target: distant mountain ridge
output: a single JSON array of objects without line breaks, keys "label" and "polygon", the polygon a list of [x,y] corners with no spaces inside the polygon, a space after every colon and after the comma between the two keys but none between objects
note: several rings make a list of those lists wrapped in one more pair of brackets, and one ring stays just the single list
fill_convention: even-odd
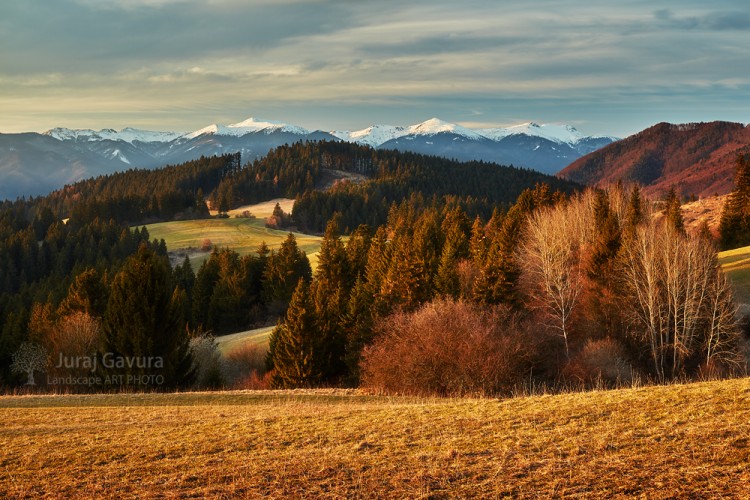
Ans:
[{"label": "distant mountain ridge", "polygon": [[410,126],[375,125],[358,131],[312,131],[296,125],[251,117],[241,122],[228,125],[213,124],[189,133],[149,131],[127,127],[119,131],[111,129],[102,130],[54,128],[44,133],[0,134],[0,200],[32,195],[41,195],[83,178],[135,168],[153,168],[169,164],[178,164],[201,157],[240,152],[244,162],[260,158],[278,146],[302,141],[341,140],[379,148],[414,152],[465,161],[478,160],[534,169],[551,175],[579,157],[612,142],[614,138],[585,136],[569,125],[542,125],[528,123],[512,127],[475,130],[435,118]]},{"label": "distant mountain ridge", "polygon": [[661,196],[673,186],[681,196],[708,196],[725,194],[732,190],[737,155],[750,153],[750,127],[740,123],[716,121],[707,123],[678,124],[660,123],[627,138],[608,145],[577,160],[560,172],[558,176],[577,182],[590,185],[603,185],[619,181],[636,182],[643,185],[646,193],[655,196]]}]

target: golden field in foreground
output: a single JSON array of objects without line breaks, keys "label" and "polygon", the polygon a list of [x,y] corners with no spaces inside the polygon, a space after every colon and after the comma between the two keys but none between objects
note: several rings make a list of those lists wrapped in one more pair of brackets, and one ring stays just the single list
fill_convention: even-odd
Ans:
[{"label": "golden field in foreground", "polygon": [[370,396],[348,391],[227,392],[219,393],[69,396],[21,396],[0,398],[0,497],[205,497],[399,497],[538,496],[604,497],[642,495],[648,498],[746,496],[750,493],[750,378],[729,381],[494,400],[490,399],[425,399]]}]

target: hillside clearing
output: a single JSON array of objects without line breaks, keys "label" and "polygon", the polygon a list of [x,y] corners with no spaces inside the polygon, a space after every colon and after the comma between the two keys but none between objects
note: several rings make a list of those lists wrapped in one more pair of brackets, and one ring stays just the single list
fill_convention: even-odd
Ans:
[{"label": "hillside clearing", "polygon": [[249,343],[255,344],[263,346],[267,346],[270,335],[274,328],[274,325],[242,332],[226,335],[216,337],[216,342],[221,353],[225,355],[236,348],[243,346]]},{"label": "hillside clearing", "polygon": [[716,196],[705,197],[695,201],[682,204],[681,211],[686,229],[690,232],[697,232],[705,221],[713,235],[717,235],[722,211],[728,195],[722,195]]},{"label": "hillside clearing", "polygon": [[527,498],[557,496],[598,497],[627,496],[664,497],[696,497],[745,496],[750,490],[750,379],[500,400],[373,397],[350,391],[306,391],[179,394],[0,397],[0,413],[5,424],[0,430],[0,497],[75,496],[157,497],[250,496],[295,497],[453,497],[510,495]]},{"label": "hillside clearing", "polygon": [[743,304],[750,304],[750,247],[744,247],[726,251],[718,253],[719,261],[723,269],[734,285],[737,302]]},{"label": "hillside clearing", "polygon": [[[223,219],[205,219],[157,223],[146,226],[152,239],[164,239],[170,253],[179,263],[186,253],[190,256],[193,269],[197,270],[210,253],[200,251],[205,239],[209,240],[214,247],[228,247],[243,255],[254,253],[263,241],[272,249],[277,249],[288,236],[288,231],[266,228],[264,218],[225,218]],[[317,255],[323,237],[294,233],[299,247],[305,251],[313,269],[317,263]]]},{"label": "hillside clearing", "polygon": [[[231,210],[226,213],[231,217],[235,217],[237,215],[242,215],[246,212],[248,212],[253,216],[260,219],[266,218],[272,215],[277,202],[285,213],[291,213],[294,205],[294,199],[284,198],[278,198],[256,204],[242,206]],[[210,213],[214,216],[218,214],[218,210],[211,210]]]}]

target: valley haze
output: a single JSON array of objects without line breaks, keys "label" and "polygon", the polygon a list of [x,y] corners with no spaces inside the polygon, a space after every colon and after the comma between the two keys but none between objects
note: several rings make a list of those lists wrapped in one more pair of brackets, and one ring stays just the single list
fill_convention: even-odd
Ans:
[{"label": "valley haze", "polygon": [[243,163],[262,157],[275,147],[300,141],[345,141],[382,149],[393,149],[456,159],[462,161],[478,160],[533,169],[549,174],[554,174],[575,160],[614,141],[613,137],[584,135],[571,125],[526,123],[510,127],[472,129],[435,118],[410,126],[374,125],[358,131],[308,129],[293,124],[250,117],[242,122],[226,125],[212,124],[192,132],[150,131],[127,127],[119,131],[112,129],[72,129],[57,127],[42,133],[0,134],[0,173],[5,181],[0,187],[0,199],[42,195],[82,179],[134,168],[156,168],[169,164],[174,165],[201,157],[241,152]]}]

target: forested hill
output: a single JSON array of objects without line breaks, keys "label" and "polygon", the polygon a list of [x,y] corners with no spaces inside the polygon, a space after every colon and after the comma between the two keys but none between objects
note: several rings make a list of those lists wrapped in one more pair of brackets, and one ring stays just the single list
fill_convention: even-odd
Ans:
[{"label": "forested hill", "polygon": [[[296,198],[294,219],[299,229],[311,232],[323,232],[326,223],[336,211],[340,213],[342,228],[352,229],[363,222],[375,227],[385,223],[391,206],[409,199],[418,206],[439,208],[449,205],[460,205],[470,216],[481,215],[488,219],[496,206],[513,204],[523,190],[539,184],[547,184],[552,191],[573,192],[579,185],[531,170],[478,162],[462,162],[431,156],[387,150],[376,150],[362,145],[334,142],[318,142],[279,147],[264,158],[249,164],[235,175],[224,178],[211,198],[219,209],[281,197]],[[341,177],[326,189],[319,189],[333,177]]]},{"label": "forested hill", "polygon": [[59,219],[70,218],[73,225],[81,225],[97,219],[110,220],[133,225],[162,220],[187,219],[207,217],[208,213],[203,196],[215,190],[222,178],[234,176],[240,169],[241,158],[239,153],[210,157],[204,157],[178,165],[169,165],[158,170],[134,169],[80,181],[53,192],[49,196],[37,198],[33,204],[40,215],[48,208],[53,216]]},{"label": "forested hill", "polygon": [[589,185],[605,186],[621,180],[627,182],[636,182],[642,185],[645,193],[654,196],[663,196],[673,187],[681,197],[725,194],[732,190],[732,182],[737,156],[750,154],[750,127],[740,123],[717,122],[706,123],[678,124],[660,123],[623,140],[612,143],[575,161],[558,174],[562,177]]},{"label": "forested hill", "polygon": [[495,207],[511,205],[523,190],[546,183],[552,191],[570,192],[576,189],[576,184],[531,170],[480,162],[463,162],[413,153],[374,149],[356,144],[324,141],[299,143],[278,147],[265,157],[242,166],[239,153],[208,157],[156,170],[130,170],[77,182],[47,196],[34,199],[27,207],[34,207],[29,217],[40,216],[52,219],[68,218],[75,227],[96,220],[111,220],[132,226],[151,222],[208,217],[205,199],[220,211],[280,197],[297,198],[293,222],[301,230],[320,234],[335,211],[341,214],[342,229],[353,229],[363,222],[375,227],[385,223],[391,206],[409,198],[415,206],[440,208],[459,205],[471,216],[480,215],[487,220]]}]

